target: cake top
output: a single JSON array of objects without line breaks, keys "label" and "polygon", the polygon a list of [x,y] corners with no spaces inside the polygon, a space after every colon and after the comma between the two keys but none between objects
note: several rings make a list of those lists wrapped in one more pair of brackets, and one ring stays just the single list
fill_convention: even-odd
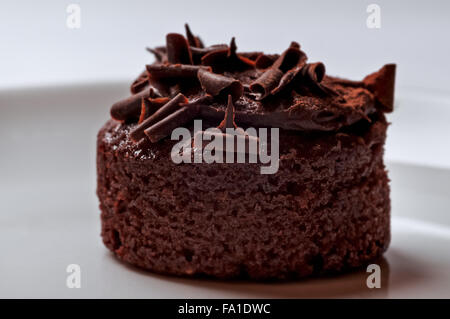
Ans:
[{"label": "cake top", "polygon": [[326,75],[324,63],[319,62],[309,63],[308,58],[297,42],[292,42],[286,50],[280,54],[265,54],[261,52],[237,52],[236,39],[232,38],[230,44],[218,44],[205,47],[199,37],[194,35],[186,24],[186,36],[170,32],[166,37],[166,46],[147,49],[157,58],[131,85],[131,96],[114,104],[111,109],[111,115],[114,119],[135,125],[130,134],[133,140],[138,141],[147,136],[153,143],[168,136],[173,128],[189,124],[195,117],[218,123],[224,120],[227,108],[233,112],[232,116],[239,127],[276,127],[289,130],[310,131],[334,131],[362,120],[370,121],[370,115],[379,112],[391,112],[393,108],[395,73],[396,64],[387,64],[378,71],[366,77],[361,81],[350,81]]}]

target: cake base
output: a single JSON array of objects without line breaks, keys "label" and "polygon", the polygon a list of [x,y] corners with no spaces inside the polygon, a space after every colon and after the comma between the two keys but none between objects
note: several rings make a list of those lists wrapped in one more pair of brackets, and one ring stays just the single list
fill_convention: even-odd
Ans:
[{"label": "cake base", "polygon": [[390,204],[388,178],[383,162],[383,149],[387,126],[383,115],[378,115],[371,124],[355,125],[339,133],[301,133],[280,130],[280,164],[278,172],[272,175],[260,175],[260,164],[174,164],[170,159],[170,150],[175,141],[166,140],[141,147],[131,141],[129,134],[134,125],[108,121],[98,134],[97,157],[98,186],[97,191],[100,202],[103,242],[120,260],[157,273],[185,276],[205,275],[220,278],[244,277],[259,280],[296,278],[319,274],[338,272],[362,266],[380,257],[387,248],[390,240]]}]

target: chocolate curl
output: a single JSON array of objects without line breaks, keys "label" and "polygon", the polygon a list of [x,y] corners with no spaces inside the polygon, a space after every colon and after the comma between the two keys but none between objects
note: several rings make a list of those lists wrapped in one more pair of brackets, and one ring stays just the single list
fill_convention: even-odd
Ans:
[{"label": "chocolate curl", "polygon": [[258,56],[255,62],[255,67],[258,69],[265,69],[273,65],[274,62],[277,58],[263,54],[259,55],[261,56]]},{"label": "chocolate curl", "polygon": [[202,57],[201,62],[204,65],[208,65],[214,67],[222,66],[220,67],[225,68],[229,65],[231,59],[235,59],[237,57],[236,54],[237,47],[235,43],[235,38],[233,37],[230,42],[230,46],[222,47],[218,47],[218,49],[211,52],[207,54]]},{"label": "chocolate curl", "polygon": [[156,93],[158,93],[158,97],[165,96],[169,96],[170,94],[169,90],[170,82],[171,80],[168,81],[152,77],[153,76],[149,76],[149,83]]},{"label": "chocolate curl", "polygon": [[396,64],[386,64],[378,71],[367,76],[362,80],[367,89],[373,93],[376,99],[381,105],[383,110],[387,112],[393,112],[395,82],[396,68]]},{"label": "chocolate curl", "polygon": [[179,109],[151,126],[144,130],[145,135],[149,138],[152,143],[155,143],[166,137],[170,135],[173,130],[193,120],[198,114],[198,108],[185,106]]},{"label": "chocolate curl", "polygon": [[238,100],[243,94],[243,87],[240,81],[232,78],[217,74],[201,69],[198,72],[198,78],[203,89],[209,94],[216,96],[223,94],[231,95],[234,101]]},{"label": "chocolate curl", "polygon": [[219,124],[218,128],[223,132],[228,128],[236,128],[237,126],[234,121],[234,116],[235,118],[234,111],[235,111],[233,103],[232,96],[228,94],[228,102],[224,117],[224,118],[220,124]]},{"label": "chocolate curl", "polygon": [[270,94],[273,89],[277,87],[278,84],[283,76],[283,72],[277,68],[270,68],[265,72],[256,80],[250,84],[250,90],[257,95],[256,100],[260,100],[264,98]]},{"label": "chocolate curl", "polygon": [[300,73],[302,78],[300,82],[306,82],[312,89],[325,96],[335,96],[340,95],[332,89],[321,83],[325,76],[325,67],[323,63],[317,62],[318,63],[307,64],[303,67]]},{"label": "chocolate curl", "polygon": [[229,63],[239,68],[242,67],[242,68],[249,67],[254,67],[256,62],[247,57],[237,54],[237,46],[235,42],[235,37],[232,37],[229,48],[227,54],[227,58],[229,59]]},{"label": "chocolate curl", "polygon": [[203,44],[200,38],[193,35],[188,24],[186,23],[185,25],[186,35],[189,45],[196,48],[203,48]]},{"label": "chocolate curl", "polygon": [[[277,58],[269,69],[263,73],[260,77],[250,84],[250,89],[252,92],[257,94],[257,99],[260,100],[271,94],[274,89],[277,92],[291,81],[299,71],[299,67],[306,61],[306,56],[303,52],[299,50],[299,44],[295,42],[292,42],[289,48],[283,52],[283,54]],[[292,74],[290,74],[285,77],[282,84],[283,86],[277,89],[284,74],[288,72],[296,67]]]},{"label": "chocolate curl", "polygon": [[147,47],[146,50],[154,55],[157,62],[163,62],[161,63],[167,62],[167,52],[166,47],[157,47],[153,49]]},{"label": "chocolate curl", "polygon": [[141,91],[146,87],[147,87],[149,83],[147,78],[143,79],[134,81],[130,88],[130,92],[133,94],[135,94]]},{"label": "chocolate curl", "polygon": [[251,67],[252,69],[255,65],[255,61],[252,60],[248,58],[244,57],[239,54],[238,53],[237,58],[236,65],[239,67],[246,68]]},{"label": "chocolate curl", "polygon": [[286,87],[302,72],[306,63],[307,58],[305,54],[304,55],[300,57],[300,59],[295,67],[287,71],[280,80],[277,87],[272,90],[270,94],[275,95]]},{"label": "chocolate curl", "polygon": [[299,43],[295,41],[292,41],[290,45],[290,47],[295,48],[299,50],[300,50],[301,47]]},{"label": "chocolate curl", "polygon": [[226,48],[221,48],[210,52],[204,55],[201,59],[201,64],[213,67],[213,70],[218,68],[219,67],[225,68],[227,64],[228,58],[228,47]]},{"label": "chocolate curl", "polygon": [[[303,54],[299,57],[299,59],[296,65],[296,66],[286,72],[281,79],[277,87],[271,91],[271,94],[275,94],[279,92],[283,89],[297,77],[301,72],[306,64],[307,56],[301,51],[299,51]],[[297,42],[293,42],[294,44]]]},{"label": "chocolate curl", "polygon": [[141,91],[147,86],[149,85],[149,81],[148,73],[145,71],[143,71],[139,76],[132,84],[130,88],[131,93],[134,94],[135,94]]},{"label": "chocolate curl", "polygon": [[196,39],[198,40],[199,44],[199,48],[204,48],[205,46],[203,42],[200,37],[197,36]]},{"label": "chocolate curl", "polygon": [[181,87],[179,83],[177,83],[169,87],[169,93],[170,97],[174,97],[179,94],[181,93]]},{"label": "chocolate curl", "polygon": [[244,57],[253,61],[256,61],[257,58],[263,54],[263,52],[255,51],[253,52],[238,52],[239,56]]},{"label": "chocolate curl", "polygon": [[301,72],[302,72],[302,76],[308,79],[317,83],[320,83],[323,79],[325,75],[325,67],[323,63],[319,62],[316,63],[308,64],[306,64],[303,68]]},{"label": "chocolate curl", "polygon": [[141,101],[141,112],[139,117],[138,124],[142,123],[149,115],[150,117],[151,109],[150,103],[148,99],[142,98]]},{"label": "chocolate curl", "polygon": [[181,106],[194,107],[198,108],[198,107],[211,105],[210,104],[213,102],[214,99],[212,95],[207,94],[197,99],[184,104],[181,104]]},{"label": "chocolate curl", "polygon": [[286,87],[289,83],[291,83],[300,72],[302,70],[302,66],[298,66],[293,69],[290,70],[283,75],[279,82],[277,87],[272,90],[271,93],[272,95],[276,94]]},{"label": "chocolate curl", "polygon": [[154,93],[152,89],[150,89],[142,91],[127,98],[117,102],[113,104],[111,108],[110,113],[113,119],[120,121],[126,121],[135,120],[139,118],[141,107],[141,102],[142,98],[147,98],[151,97]]},{"label": "chocolate curl", "polygon": [[141,123],[135,128],[131,131],[130,136],[133,141],[137,142],[145,136],[144,131],[151,126],[166,117],[170,114],[179,109],[180,105],[188,102],[187,98],[183,94],[179,94],[173,98],[153,114]]},{"label": "chocolate curl", "polygon": [[203,69],[211,72],[211,68],[206,66],[193,65],[179,64],[152,64],[150,65],[146,65],[146,68],[150,75],[155,78],[186,78],[197,77],[198,70]]},{"label": "chocolate curl", "polygon": [[140,124],[147,118],[151,115],[153,114],[170,100],[170,98],[166,97],[160,97],[158,98],[142,98],[141,107],[141,111],[139,119],[138,124]]},{"label": "chocolate curl", "polygon": [[302,60],[306,58],[306,56],[303,52],[299,50],[299,46],[297,42],[292,42],[290,47],[286,50],[283,53],[274,63],[272,67],[274,67],[279,69],[283,72],[287,72],[289,70],[293,68],[301,62]]},{"label": "chocolate curl", "polygon": [[231,40],[229,47],[225,47],[211,52],[205,55],[201,59],[201,63],[204,65],[212,66],[214,70],[219,70],[230,68],[243,68],[254,67],[255,62],[247,57],[237,54],[237,48],[234,36]]},{"label": "chocolate curl", "polygon": [[203,48],[191,47],[191,52],[193,56],[202,56],[208,53],[221,50],[228,50],[228,45],[224,44],[216,44],[218,45],[214,45],[207,47]]},{"label": "chocolate curl", "polygon": [[236,57],[237,46],[235,42],[235,37],[232,37],[232,38],[230,42],[229,51],[228,49],[227,56],[228,58],[232,57]]},{"label": "chocolate curl", "polygon": [[172,64],[193,64],[192,56],[189,45],[187,41],[182,34],[170,33],[166,37],[166,42],[167,54],[168,62]]},{"label": "chocolate curl", "polygon": [[220,44],[216,45],[213,45],[205,48],[201,48],[191,47],[191,51],[194,63],[195,64],[201,64],[202,62],[202,57],[212,52],[217,51],[228,50],[228,45],[224,44]]}]

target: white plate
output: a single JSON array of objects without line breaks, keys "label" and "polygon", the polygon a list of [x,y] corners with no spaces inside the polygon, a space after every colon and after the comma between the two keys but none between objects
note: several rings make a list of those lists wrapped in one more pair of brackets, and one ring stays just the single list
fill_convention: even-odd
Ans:
[{"label": "white plate", "polygon": [[[127,85],[118,83],[111,84],[8,91],[0,92],[0,252],[0,297],[7,298],[25,297],[90,298],[229,298],[252,297],[256,298],[303,297],[384,297],[391,298],[406,297],[450,297],[450,170],[390,162],[389,167],[392,183],[392,243],[381,264],[382,284],[381,289],[368,289],[366,285],[367,272],[362,271],[333,277],[282,283],[225,282],[210,280],[194,280],[160,276],[141,271],[118,262],[102,245],[99,234],[100,230],[98,204],[95,194],[95,137],[98,129],[107,118],[110,103],[127,94]],[[81,289],[69,289],[66,285],[68,264],[78,264],[81,268]],[[403,128],[399,121],[394,132]]]}]

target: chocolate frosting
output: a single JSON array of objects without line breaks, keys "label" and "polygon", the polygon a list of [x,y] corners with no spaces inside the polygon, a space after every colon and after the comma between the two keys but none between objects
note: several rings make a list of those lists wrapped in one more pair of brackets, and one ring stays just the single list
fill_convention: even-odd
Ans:
[{"label": "chocolate frosting", "polygon": [[389,112],[393,110],[395,76],[396,64],[387,64],[378,71],[367,76],[361,81],[350,81],[326,75],[325,65],[321,62],[309,63],[306,55],[297,42],[292,42],[282,54],[265,54],[261,52],[237,52],[236,39],[232,38],[229,45],[221,44],[205,47],[200,38],[192,33],[186,24],[186,37],[180,34],[171,33],[166,36],[166,46],[148,49],[155,57],[155,62],[146,66],[146,70],[131,84],[131,96],[114,104],[111,109],[111,116],[116,120],[138,124],[133,129],[133,138],[136,142],[147,136],[153,142],[158,141],[170,134],[170,128],[189,124],[195,117],[219,123],[230,125],[230,103],[233,103],[233,119],[238,127],[277,127],[282,129],[304,131],[335,131],[360,121],[370,121],[370,115],[379,112]]}]

